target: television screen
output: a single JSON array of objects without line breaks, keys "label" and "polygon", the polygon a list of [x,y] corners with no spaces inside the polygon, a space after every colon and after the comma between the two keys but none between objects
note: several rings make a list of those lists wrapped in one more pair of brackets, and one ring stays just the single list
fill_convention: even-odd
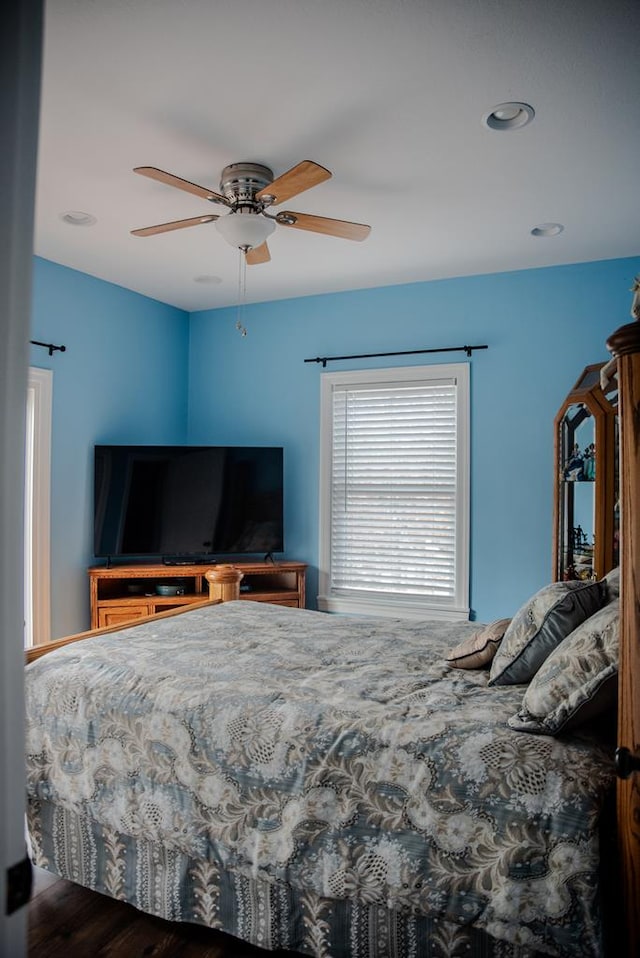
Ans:
[{"label": "television screen", "polygon": [[277,447],[187,446],[97,445],[94,460],[94,553],[96,557],[174,558],[178,557],[213,558],[219,555],[257,554],[283,551],[283,448]]}]

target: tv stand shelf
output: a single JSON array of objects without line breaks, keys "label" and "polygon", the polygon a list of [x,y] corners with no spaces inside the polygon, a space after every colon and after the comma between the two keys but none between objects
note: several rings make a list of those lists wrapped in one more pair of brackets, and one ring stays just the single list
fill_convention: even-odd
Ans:
[{"label": "tv stand shelf", "polygon": [[[208,583],[205,577],[207,570],[215,566],[201,564],[170,566],[160,563],[148,565],[96,566],[88,569],[90,584],[91,629],[127,623],[144,616],[205,600],[208,595]],[[240,598],[300,608],[305,608],[305,581],[307,564],[300,562],[239,561],[229,563],[243,572]],[[180,593],[168,596],[159,595],[155,586],[176,585]]]}]

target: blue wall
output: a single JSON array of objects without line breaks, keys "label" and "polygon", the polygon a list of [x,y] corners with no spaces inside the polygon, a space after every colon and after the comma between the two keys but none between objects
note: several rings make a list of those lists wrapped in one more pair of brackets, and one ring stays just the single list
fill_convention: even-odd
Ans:
[{"label": "blue wall", "polygon": [[[286,556],[310,562],[308,598],[314,603],[317,584],[320,365],[304,363],[305,358],[486,343],[490,348],[473,354],[471,361],[472,437],[471,605],[479,621],[513,613],[525,597],[551,579],[551,550],[553,417],[585,365],[608,359],[604,341],[613,330],[630,320],[630,285],[640,266],[636,258],[293,299],[245,307],[246,338],[237,333],[235,309],[186,313],[86,275],[37,258],[35,265],[31,338],[65,344],[68,351],[48,356],[46,350],[32,348],[31,364],[55,370],[52,479],[52,636],[58,636],[89,627],[86,567],[92,563],[92,445],[97,442],[163,442],[283,444],[286,451]],[[434,362],[467,361],[464,353],[331,363],[330,370]]]},{"label": "blue wall", "polygon": [[[304,363],[305,358],[487,343],[488,350],[473,353],[471,361],[472,450],[471,601],[474,616],[481,621],[512,614],[527,596],[550,580],[553,494],[553,422],[555,413],[585,365],[610,358],[604,343],[611,331],[630,320],[630,285],[640,264],[630,259],[465,278],[289,300],[245,307],[246,338],[235,331],[235,309],[192,313],[190,331],[189,442],[283,443],[286,456],[286,555],[311,563],[308,593],[311,605],[317,592],[320,365]],[[338,362],[326,368],[330,370],[467,360],[465,354],[446,354]]]},{"label": "blue wall", "polygon": [[41,259],[35,259],[31,338],[67,347],[49,357],[47,349],[31,346],[30,365],[53,370],[51,541],[52,638],[89,628],[89,587],[86,569],[93,561],[93,444],[103,442],[184,442],[187,422],[188,314],[122,288]]}]

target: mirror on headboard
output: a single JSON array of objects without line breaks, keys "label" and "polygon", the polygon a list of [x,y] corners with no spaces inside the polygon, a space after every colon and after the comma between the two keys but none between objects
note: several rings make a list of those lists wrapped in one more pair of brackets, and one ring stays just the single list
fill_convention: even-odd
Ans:
[{"label": "mirror on headboard", "polygon": [[586,367],[559,409],[554,422],[555,452],[553,576],[555,580],[600,578],[619,563],[618,442],[617,380],[608,378],[602,386],[600,373],[606,363],[598,363]]}]

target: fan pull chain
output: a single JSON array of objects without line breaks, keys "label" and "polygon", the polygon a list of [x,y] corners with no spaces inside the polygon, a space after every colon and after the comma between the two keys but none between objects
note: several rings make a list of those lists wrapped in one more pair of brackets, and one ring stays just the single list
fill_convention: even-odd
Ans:
[{"label": "fan pull chain", "polygon": [[247,331],[243,323],[244,315],[244,309],[246,297],[246,257],[244,249],[240,248],[239,253],[238,292],[238,298],[236,328],[240,333],[242,337],[246,337]]}]

